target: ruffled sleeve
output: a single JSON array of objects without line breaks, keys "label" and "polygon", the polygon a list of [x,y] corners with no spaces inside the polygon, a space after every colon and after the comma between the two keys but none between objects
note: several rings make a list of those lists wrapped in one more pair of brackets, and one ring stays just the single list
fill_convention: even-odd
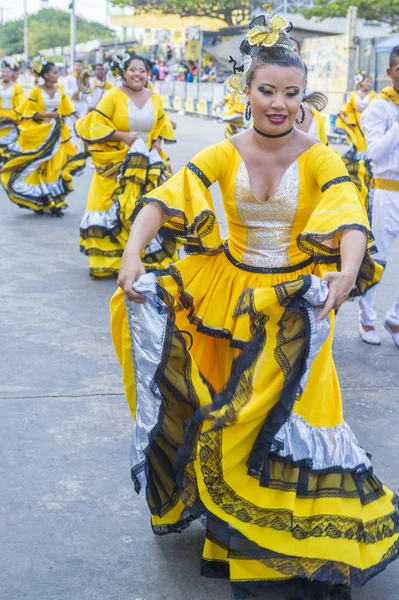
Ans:
[{"label": "ruffled sleeve", "polygon": [[71,115],[76,112],[76,109],[74,105],[69,97],[65,92],[62,86],[58,86],[59,92],[60,90],[61,99],[58,111],[59,111],[59,114],[66,117]]},{"label": "ruffled sleeve", "polygon": [[112,121],[116,106],[114,97],[113,90],[109,90],[102,98],[95,109],[82,118],[77,120],[75,127],[78,134],[83,140],[89,144],[95,144],[107,140],[116,130],[116,128]]},{"label": "ruffled sleeve", "polygon": [[321,191],[321,196],[310,217],[303,231],[297,238],[299,248],[314,259],[315,263],[333,265],[340,269],[340,242],[343,231],[354,229],[363,231],[367,237],[367,247],[363,263],[360,271],[356,294],[362,293],[369,287],[378,281],[382,273],[383,268],[372,260],[371,255],[375,250],[374,240],[363,201],[356,187],[351,181],[345,166],[340,157],[332,150],[322,145],[318,145],[312,158],[312,163],[308,167]]},{"label": "ruffled sleeve", "polygon": [[23,88],[21,84],[16,83],[14,86],[12,101],[13,108],[15,109],[23,103],[26,102],[27,98],[24,92]]},{"label": "ruffled sleeve", "polygon": [[221,177],[227,158],[216,145],[207,148],[195,156],[187,165],[160,187],[138,201],[136,212],[146,204],[153,202],[159,203],[169,218],[161,231],[169,237],[172,235],[184,243],[187,253],[198,253],[211,254],[220,252],[222,248],[222,242],[210,190],[210,186]]},{"label": "ruffled sleeve", "polygon": [[33,119],[36,114],[40,113],[45,111],[45,108],[40,88],[35,86],[30,92],[29,97],[26,99],[15,109],[17,114],[24,119]]}]

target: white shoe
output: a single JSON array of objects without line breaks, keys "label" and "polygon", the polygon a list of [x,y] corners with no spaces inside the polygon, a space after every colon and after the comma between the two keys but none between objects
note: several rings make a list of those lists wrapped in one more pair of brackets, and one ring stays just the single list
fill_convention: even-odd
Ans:
[{"label": "white shoe", "polygon": [[399,347],[399,332],[395,332],[390,328],[390,324],[386,321],[385,320],[384,327],[385,328],[387,332],[388,331],[392,338],[396,346]]},{"label": "white shoe", "polygon": [[358,331],[362,341],[368,344],[375,345],[381,345],[381,339],[376,330],[374,329],[366,331],[363,327],[361,323],[360,322]]}]

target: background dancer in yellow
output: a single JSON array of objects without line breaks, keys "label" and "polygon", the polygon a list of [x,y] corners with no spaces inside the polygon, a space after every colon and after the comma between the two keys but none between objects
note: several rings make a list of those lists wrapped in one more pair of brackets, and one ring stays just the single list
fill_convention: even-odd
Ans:
[{"label": "background dancer in yellow", "polygon": [[376,96],[376,92],[371,89],[372,81],[370,76],[364,72],[359,72],[354,79],[357,89],[352,92],[348,101],[343,107],[340,112],[336,124],[337,128],[344,129],[347,134],[351,147],[349,151],[343,155],[343,160],[354,183],[359,190],[363,199],[367,211],[369,212],[369,188],[372,175],[370,160],[367,155],[367,146],[365,137],[360,124],[361,115],[368,105]]},{"label": "background dancer in yellow", "polygon": [[66,206],[65,196],[73,190],[72,180],[74,175],[82,171],[85,165],[85,156],[77,154],[77,149],[70,140],[72,133],[64,121],[75,112],[75,108],[58,82],[58,70],[55,64],[47,61],[43,56],[37,56],[31,69],[44,80],[43,84],[32,89],[27,100],[15,110],[21,119],[18,126],[19,132],[18,139],[7,147],[7,160],[1,171],[1,182],[11,201],[21,207],[28,208],[38,213],[45,212],[61,217]]},{"label": "background dancer in yellow", "polygon": [[[121,257],[127,241],[138,197],[159,185],[170,176],[167,167],[167,158],[162,149],[162,140],[173,143],[175,136],[171,124],[163,108],[160,96],[147,89],[147,65],[144,58],[126,51],[116,57],[112,72],[123,79],[122,85],[107,92],[93,111],[77,122],[76,128],[78,133],[87,144],[96,169],[90,188],[86,212],[81,223],[81,251],[89,256],[90,275],[94,277],[114,276],[119,272]],[[146,264],[151,268],[161,268],[169,263],[175,252],[175,242],[158,237],[147,248]]]},{"label": "background dancer in yellow", "polygon": [[[122,367],[127,399],[135,418],[131,473],[137,491],[144,487],[156,534],[181,531],[204,512],[207,517],[207,533],[203,554],[202,575],[230,578],[237,599],[256,598],[348,600],[354,587],[363,585],[396,558],[399,552],[397,498],[374,476],[370,459],[343,418],[341,393],[332,355],[334,315],[356,284],[360,292],[378,280],[382,269],[371,260],[372,238],[363,202],[338,154],[294,127],[305,86],[305,67],[290,46],[287,21],[277,14],[255,19],[242,46],[245,69],[233,76],[235,87],[244,89],[253,115],[253,128],[200,152],[176,176],[137,202],[139,211],[130,235],[118,281],[121,288],[111,302],[113,339]],[[139,254],[160,228],[184,239],[189,256],[171,266],[167,275],[146,274]],[[222,242],[209,188],[216,180],[220,186],[229,229],[228,241]]]},{"label": "background dancer in yellow", "polygon": [[13,72],[9,64],[3,63],[2,78],[0,88],[0,155],[3,155],[5,149],[9,144],[17,139],[18,134],[18,130],[15,123],[20,119],[16,111],[17,106],[23,103],[26,99],[23,89],[21,84],[14,82],[13,77]]}]

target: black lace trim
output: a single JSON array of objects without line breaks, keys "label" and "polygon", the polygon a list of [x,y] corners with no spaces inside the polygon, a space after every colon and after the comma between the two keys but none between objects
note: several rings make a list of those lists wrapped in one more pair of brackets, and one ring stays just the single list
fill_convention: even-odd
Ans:
[{"label": "black lace trim", "polygon": [[218,328],[214,328],[204,324],[202,320],[195,312],[193,297],[185,291],[183,280],[180,273],[177,268],[172,265],[168,268],[168,273],[175,280],[179,293],[179,299],[182,305],[188,312],[187,318],[191,324],[195,325],[198,331],[206,335],[216,338],[226,339],[230,341],[231,348],[243,349],[247,342],[233,337],[232,333],[228,329]]},{"label": "black lace trim", "polygon": [[272,268],[266,268],[258,267],[246,264],[241,262],[234,258],[229,249],[228,242],[229,241],[225,241],[223,247],[224,251],[229,261],[236,267],[242,270],[254,273],[274,274],[275,273],[291,273],[302,269],[312,264],[313,262],[313,257],[309,258],[302,262],[295,265],[291,265],[286,267]]},{"label": "black lace trim", "polygon": [[[297,244],[300,250],[306,254],[315,255],[314,247],[324,253],[338,257],[340,252],[339,248],[330,248],[321,242],[334,238],[336,234],[346,230],[356,230],[361,231],[366,234],[368,241],[374,241],[374,238],[370,230],[366,226],[355,223],[350,224],[344,224],[329,232],[312,232],[302,233],[297,236]],[[319,262],[323,262],[323,256],[318,255]],[[375,251],[372,247],[367,250],[371,254]]]},{"label": "black lace trim", "polygon": [[205,186],[207,188],[209,188],[212,184],[210,180],[207,177],[202,170],[193,163],[189,162],[188,164],[187,162],[186,168],[187,168],[193,172],[200,180]]},{"label": "black lace trim", "polygon": [[122,257],[124,250],[116,250],[104,251],[98,248],[86,248],[82,245],[80,245],[80,252],[85,255],[88,256],[101,256],[109,258]]},{"label": "black lace trim", "polygon": [[321,191],[323,193],[328,189],[333,186],[336,185],[349,182],[350,184],[351,180],[350,176],[341,176],[333,179],[329,181],[322,186]]}]

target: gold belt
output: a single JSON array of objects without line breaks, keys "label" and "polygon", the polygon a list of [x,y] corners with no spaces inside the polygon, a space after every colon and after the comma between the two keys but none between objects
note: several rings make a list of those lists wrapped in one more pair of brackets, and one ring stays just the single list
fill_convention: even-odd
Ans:
[{"label": "gold belt", "polygon": [[394,180],[379,178],[374,178],[372,181],[372,185],[370,186],[376,189],[380,189],[382,190],[399,192],[399,180]]}]

